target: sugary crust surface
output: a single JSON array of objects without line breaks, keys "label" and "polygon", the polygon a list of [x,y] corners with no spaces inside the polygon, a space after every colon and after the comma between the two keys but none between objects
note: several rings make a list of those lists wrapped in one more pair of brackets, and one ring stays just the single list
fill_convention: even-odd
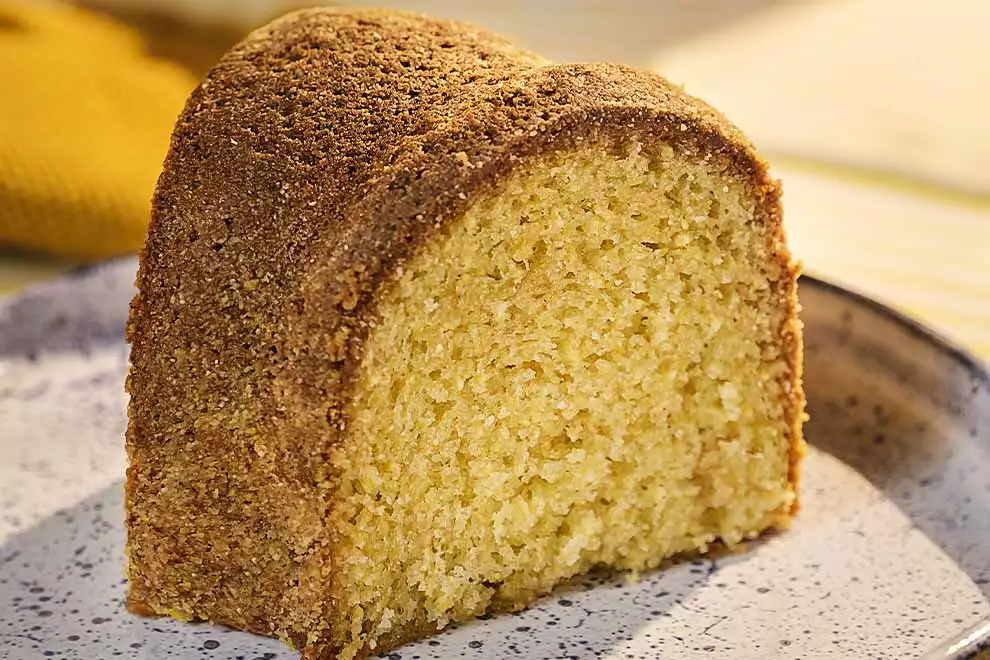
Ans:
[{"label": "sugary crust surface", "polygon": [[375,321],[376,296],[417,246],[499,182],[519,162],[594,141],[665,141],[748,183],[782,264],[792,276],[776,293],[793,316],[782,337],[793,367],[792,398],[786,403],[793,422],[792,480],[801,454],[800,328],[796,319],[795,270],[783,242],[778,186],[744,137],[719,114],[655,75],[613,65],[550,65],[496,36],[461,24],[397,12],[323,9],[294,13],[258,31],[224,57],[192,96],[179,119],[156,194],[129,324],[131,355],[127,495],[130,606],[133,611],[202,618],[289,640],[312,657],[332,657],[324,637],[335,605],[325,602],[334,538],[322,523],[333,502],[334,475],[327,472],[329,449],[345,437],[349,379],[361,357],[361,341]]}]

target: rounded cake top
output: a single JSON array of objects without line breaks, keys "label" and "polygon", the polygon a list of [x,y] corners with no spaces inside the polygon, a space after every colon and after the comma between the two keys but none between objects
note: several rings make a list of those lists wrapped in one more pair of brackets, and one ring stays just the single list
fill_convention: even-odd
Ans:
[{"label": "rounded cake top", "polygon": [[[741,134],[715,111],[654,74],[612,64],[551,64],[498,36],[465,24],[396,11],[325,8],[294,12],[255,32],[225,56],[193,94],[177,124],[155,199],[145,261],[149,264],[181,261],[191,270],[237,267],[229,261],[241,245],[250,246],[252,273],[238,271],[248,281],[278,271],[279,280],[298,277],[303,263],[330,262],[339,274],[342,259],[350,263],[351,282],[318,282],[334,291],[333,302],[345,316],[358,307],[365,295],[427,235],[500,180],[519,160],[574,147],[585,140],[624,141],[632,138],[663,141],[718,162],[743,178],[765,178],[764,167]],[[210,246],[228,259],[208,258]]]}]

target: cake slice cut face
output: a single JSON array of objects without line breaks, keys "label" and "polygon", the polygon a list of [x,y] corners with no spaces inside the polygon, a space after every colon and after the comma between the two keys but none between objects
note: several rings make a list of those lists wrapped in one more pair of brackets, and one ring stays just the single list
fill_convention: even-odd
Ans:
[{"label": "cake slice cut face", "polygon": [[519,608],[564,579],[599,565],[642,571],[677,553],[704,550],[716,539],[736,544],[781,520],[793,505],[786,385],[791,368],[777,338],[788,317],[776,304],[774,289],[787,275],[768,251],[765,233],[751,223],[753,204],[745,189],[662,147],[652,154],[634,145],[622,153],[591,146],[524,168],[411,259],[379,303],[379,322],[367,339],[349,415],[352,440],[334,454],[345,471],[338,523],[342,538],[338,600],[371,629],[387,631],[413,619],[435,626],[497,608]]},{"label": "cake slice cut face", "polygon": [[282,638],[311,658],[362,657],[441,630],[452,621],[529,606],[560,582],[596,567],[643,572],[681,553],[706,552],[715,542],[732,546],[787,523],[795,509],[803,411],[794,268],[783,239],[777,187],[746,141],[719,115],[650,74],[602,65],[553,67],[491,35],[464,26],[398,13],[321,10],[295,14],[256,34],[225,59],[194,96],[179,123],[158,192],[129,329],[131,343],[128,509],[129,606],[136,612],[210,620]]}]

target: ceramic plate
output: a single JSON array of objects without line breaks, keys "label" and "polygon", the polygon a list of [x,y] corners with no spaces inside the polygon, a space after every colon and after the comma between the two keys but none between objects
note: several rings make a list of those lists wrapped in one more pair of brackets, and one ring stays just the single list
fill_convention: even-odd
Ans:
[{"label": "ceramic plate", "polygon": [[[811,278],[800,285],[807,336],[807,387],[812,418],[806,432],[812,445],[804,470],[803,511],[791,530],[761,539],[744,555],[680,563],[631,583],[618,576],[595,575],[571,583],[525,612],[474,622],[389,654],[389,658],[741,658],[903,658],[919,656],[990,613],[990,376],[981,364],[881,306]],[[275,659],[296,657],[277,642],[213,626],[136,618],[123,610],[124,581],[122,493],[126,350],[121,336],[134,273],[132,260],[79,274],[0,303],[0,655],[9,658],[160,658]]]}]

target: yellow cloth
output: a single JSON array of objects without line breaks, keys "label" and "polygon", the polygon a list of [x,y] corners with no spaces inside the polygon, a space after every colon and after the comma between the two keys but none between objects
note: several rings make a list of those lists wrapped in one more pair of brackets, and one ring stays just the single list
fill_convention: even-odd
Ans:
[{"label": "yellow cloth", "polygon": [[94,260],[138,250],[143,242],[152,192],[165,155],[173,124],[195,82],[191,74],[176,65],[146,55],[139,34],[122,24],[66,5],[0,2],[0,69],[4,91],[0,103],[0,246],[45,252],[79,260]]}]

